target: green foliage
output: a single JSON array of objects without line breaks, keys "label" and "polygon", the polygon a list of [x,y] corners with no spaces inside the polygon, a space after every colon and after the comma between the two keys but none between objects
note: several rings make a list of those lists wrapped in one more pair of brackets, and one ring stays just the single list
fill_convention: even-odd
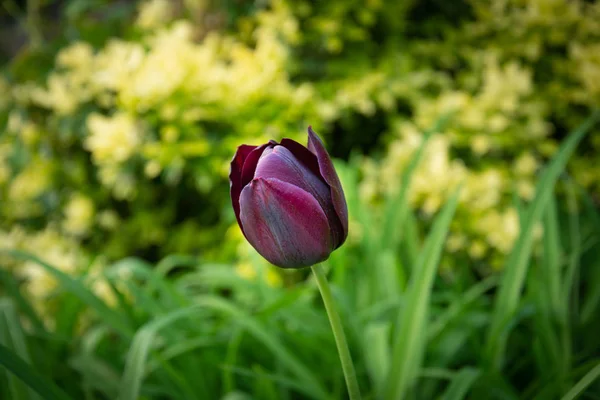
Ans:
[{"label": "green foliage", "polygon": [[368,399],[428,398],[568,399],[592,397],[599,392],[600,319],[600,216],[598,212],[600,131],[593,117],[580,126],[600,102],[600,3],[581,0],[464,0],[451,3],[438,0],[231,1],[157,0],[135,2],[30,0],[26,11],[12,1],[2,2],[0,36],[28,36],[25,46],[0,55],[7,62],[0,72],[0,363],[0,397],[12,399],[245,399],[346,398],[344,381],[330,328],[313,279],[306,271],[277,271],[244,242],[227,202],[228,163],[237,145],[290,137],[302,141],[309,123],[326,138],[342,179],[350,211],[349,241],[325,263],[340,310],[363,396]]},{"label": "green foliage", "polygon": [[[29,15],[18,15],[18,8],[6,8],[24,21],[34,42],[14,56],[0,79],[0,194],[1,238],[40,255],[58,247],[57,258],[81,251],[81,257],[102,253],[109,262],[135,253],[152,262],[173,252],[195,252],[214,260],[229,261],[237,256],[235,240],[215,250],[234,221],[228,211],[226,189],[227,163],[237,145],[288,136],[299,139],[309,123],[328,138],[334,156],[345,158],[355,151],[386,156],[382,160],[366,159],[362,164],[360,196],[378,204],[387,191],[397,191],[397,177],[420,144],[420,132],[450,111],[455,113],[444,136],[437,137],[424,157],[407,198],[426,222],[447,200],[456,181],[465,183],[446,249],[452,253],[477,259],[485,272],[498,267],[518,236],[518,219],[511,201],[514,187],[522,199],[531,201],[538,167],[553,154],[560,140],[598,103],[600,8],[595,2],[554,0],[460,1],[451,8],[437,0],[311,2],[279,0],[255,2],[165,1],[118,2],[73,0],[64,2],[32,2]],[[600,187],[600,176],[593,164],[600,142],[596,129],[585,142],[591,151],[577,151],[568,168],[576,181],[596,196]]]},{"label": "green foliage", "polygon": [[[439,274],[444,241],[460,196],[459,190],[434,219],[433,229],[423,235],[418,228],[403,230],[401,243],[413,243],[412,256],[395,240],[382,240],[387,231],[378,229],[382,221],[402,215],[403,227],[414,223],[413,210],[399,204],[404,211],[381,216],[356,196],[358,185],[355,167],[339,165],[351,215],[362,221],[370,221],[355,244],[338,249],[327,262],[335,300],[340,309],[363,395],[368,399],[446,398],[572,399],[599,391],[599,319],[587,317],[600,312],[595,290],[600,284],[596,267],[600,234],[597,209],[561,208],[551,190],[575,145],[590,129],[595,116],[569,136],[542,176],[533,203],[521,206],[521,235],[501,275],[480,280],[466,267],[450,278]],[[132,257],[107,266],[99,276],[71,276],[34,256],[19,251],[4,250],[2,256],[30,261],[59,280],[54,296],[60,312],[39,317],[15,278],[3,272],[6,290],[0,302],[1,315],[7,326],[0,334],[0,361],[6,368],[1,384],[24,398],[34,398],[30,388],[45,398],[128,399],[147,398],[284,398],[345,399],[344,380],[329,325],[313,278],[292,282],[301,271],[286,273],[287,286],[275,285],[264,277],[264,264],[257,259],[254,266],[258,276],[251,279],[230,265],[205,263],[194,258],[173,255],[154,265]],[[542,246],[522,250],[535,239],[531,226],[538,218],[544,226]],[[94,292],[95,280],[106,282],[114,298],[98,297]],[[414,167],[402,177],[406,186],[414,177]]]}]

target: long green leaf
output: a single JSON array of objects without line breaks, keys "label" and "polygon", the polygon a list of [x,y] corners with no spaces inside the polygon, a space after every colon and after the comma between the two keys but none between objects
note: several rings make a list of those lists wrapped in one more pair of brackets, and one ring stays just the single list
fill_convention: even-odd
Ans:
[{"label": "long green leaf", "polygon": [[446,311],[435,319],[428,330],[428,340],[433,341],[437,339],[445,330],[448,325],[454,320],[458,318],[469,305],[482,297],[487,291],[496,286],[498,281],[497,277],[492,275],[475,284],[466,291],[461,297],[454,301]]},{"label": "long green leaf", "polygon": [[204,307],[218,311],[232,317],[234,321],[244,327],[254,338],[258,340],[274,354],[274,356],[300,380],[300,386],[304,388],[304,393],[318,399],[328,399],[329,397],[326,391],[322,387],[320,382],[310,369],[300,362],[278,339],[259,323],[233,304],[223,299],[212,296],[202,296],[196,300],[198,304]]},{"label": "long green leaf", "polygon": [[427,329],[427,323],[429,307],[429,301],[434,280],[450,224],[457,206],[459,190],[457,190],[449,200],[437,218],[421,252],[407,291],[405,306],[398,318],[399,324],[392,352],[392,364],[386,380],[385,398],[389,400],[402,399],[413,382],[421,367],[422,360],[425,350],[425,339],[423,334]]},{"label": "long green leaf", "polygon": [[44,400],[70,400],[70,397],[61,390],[52,382],[48,380],[36,371],[22,359],[12,352],[5,346],[0,343],[0,364],[23,381],[27,385],[41,396]]},{"label": "long green leaf", "polygon": [[474,384],[481,374],[481,370],[474,368],[467,367],[460,370],[457,374],[452,380],[441,400],[461,400],[465,398],[470,388]]},{"label": "long green leaf", "polygon": [[[598,315],[600,303],[600,246],[595,246],[593,250],[595,252],[592,263],[586,267],[592,272],[589,278],[587,295],[583,300],[581,308],[581,315],[580,319],[582,324],[586,324],[594,320],[594,316]],[[594,227],[593,234],[593,238],[596,242],[600,241],[600,214],[590,195],[582,189],[580,187],[578,193],[582,198],[585,211],[585,219],[589,221],[591,226]]]},{"label": "long green leaf", "polygon": [[594,367],[587,373],[563,396],[561,400],[573,400],[577,398],[584,393],[584,392],[596,379],[600,378],[600,363],[599,363]]},{"label": "long green leaf", "polygon": [[[27,363],[31,364],[25,336],[14,304],[10,299],[0,299],[0,343],[6,346]],[[33,391],[29,388],[19,379],[15,375],[7,373],[8,389],[11,394],[10,398],[14,400],[30,400],[38,398]]]},{"label": "long green leaf", "polygon": [[174,311],[143,326],[135,335],[129,350],[126,361],[125,368],[121,381],[118,400],[134,400],[138,399],[142,382],[147,373],[147,364],[151,347],[154,343],[155,337],[160,330],[178,320],[201,312],[201,307],[197,306],[192,306]]},{"label": "long green leaf", "polygon": [[225,314],[244,327],[256,338],[271,350],[301,381],[300,386],[304,388],[304,392],[314,397],[323,399],[327,398],[326,392],[321,388],[319,382],[308,369],[297,360],[274,336],[270,334],[257,322],[226,300],[211,296],[204,296],[197,299],[193,306],[181,309],[166,315],[149,323],[139,330],[135,336],[129,351],[119,393],[119,400],[133,400],[138,398],[142,382],[150,367],[148,360],[151,347],[158,332],[162,329],[170,325],[177,320],[199,313],[204,313],[206,309],[211,309]]},{"label": "long green leaf", "polygon": [[43,334],[47,333],[41,318],[37,314],[30,302],[23,295],[16,280],[9,272],[4,270],[0,266],[0,280],[6,293],[15,303],[20,313],[23,313],[29,320],[33,326],[38,332]]},{"label": "long green leaf", "polygon": [[72,277],[40,259],[28,253],[16,250],[0,250],[0,254],[4,252],[17,259],[29,261],[33,261],[53,276],[60,283],[61,287],[77,296],[80,300],[94,310],[103,320],[117,331],[127,336],[133,336],[133,330],[127,320],[119,313],[108,306],[103,302],[80,281]]},{"label": "long green leaf", "polygon": [[585,135],[593,126],[600,117],[600,112],[596,112],[567,138],[556,155],[543,174],[536,188],[536,196],[525,212],[524,220],[518,237],[512,251],[505,264],[503,274],[495,304],[492,319],[488,333],[485,351],[488,362],[495,368],[501,368],[508,333],[505,328],[507,323],[516,311],[520,298],[528,268],[533,242],[533,229],[540,219],[553,191],[554,186],[559,176],[564,169],[568,160],[575,150],[577,145]]},{"label": "long green leaf", "polygon": [[543,271],[541,275],[544,280],[546,289],[544,292],[547,303],[554,316],[562,318],[566,317],[566,311],[565,307],[562,303],[561,289],[560,284],[562,280],[560,267],[561,247],[559,236],[559,232],[558,219],[555,198],[551,198],[550,204],[547,208],[544,220],[543,253],[543,261],[541,265]]}]

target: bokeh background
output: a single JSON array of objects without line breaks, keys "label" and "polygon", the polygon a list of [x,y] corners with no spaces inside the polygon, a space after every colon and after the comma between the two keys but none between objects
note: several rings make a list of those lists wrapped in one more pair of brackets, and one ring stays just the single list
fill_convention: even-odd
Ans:
[{"label": "bokeh background", "polygon": [[[474,284],[490,285],[477,298],[483,308],[467,318],[473,329],[483,329],[494,300],[496,280],[500,279],[522,230],[521,208],[533,201],[542,168],[557,154],[560,144],[590,115],[600,102],[600,2],[579,0],[333,0],[329,1],[255,0],[175,0],[123,1],[89,0],[1,0],[0,21],[0,247],[23,252],[35,258],[0,255],[7,304],[23,298],[40,326],[25,318],[22,335],[33,335],[31,347],[45,346],[42,334],[69,337],[38,368],[75,398],[115,398],[124,370],[131,337],[97,339],[98,353],[81,340],[97,325],[97,316],[55,272],[72,278],[109,309],[130,314],[131,327],[142,325],[169,309],[154,292],[145,295],[158,303],[141,312],[135,289],[126,285],[120,292],[112,280],[135,281],[133,264],[152,272],[171,261],[162,278],[170,284],[192,282],[203,272],[199,286],[211,281],[211,293],[238,302],[252,315],[276,297],[277,313],[293,315],[295,293],[315,293],[307,271],[285,272],[266,264],[244,241],[229,205],[228,164],[237,146],[290,137],[304,143],[308,124],[323,137],[340,170],[351,206],[349,242],[330,263],[341,293],[383,266],[401,271],[398,288],[348,294],[348,315],[386,298],[402,298],[410,267],[439,212],[462,184],[436,272],[439,308]],[[555,219],[535,221],[530,231],[535,254],[555,254],[556,260],[577,259],[578,269],[563,297],[548,300],[559,308],[572,302],[588,304],[585,330],[598,328],[599,277],[597,212],[600,201],[600,129],[594,126],[576,148],[559,180],[551,202]],[[316,398],[280,381],[280,371],[243,341],[242,328],[218,326],[209,336],[237,340],[246,363],[231,357],[226,365],[262,365],[258,372],[223,370],[219,354],[238,354],[219,341],[205,358],[143,374],[151,384],[142,387],[143,398],[218,398],[233,393],[248,393],[255,398]],[[598,341],[587,341],[582,352],[564,348],[566,342],[586,341],[573,332],[556,347],[570,359],[557,358],[554,373],[531,372],[545,363],[524,341],[515,351],[533,352],[500,383],[497,373],[480,388],[503,387],[519,398],[534,398],[539,392],[558,399],[600,354]],[[308,352],[307,366],[317,358],[318,340],[324,340],[332,350],[315,370],[329,369],[319,377],[343,399],[343,381],[318,297],[305,304],[318,329],[300,335],[305,341],[291,352]],[[373,233],[394,215],[393,197],[406,186],[413,242],[402,240],[387,249],[373,250]],[[444,353],[446,341],[430,348],[444,366],[482,365],[473,332],[467,332],[453,354]],[[195,365],[213,368],[217,384],[181,392],[174,375]],[[385,362],[358,355],[359,373],[363,388],[377,388],[386,371]],[[393,339],[394,317],[387,327],[378,323],[366,335],[350,335],[356,348],[366,349]],[[82,357],[93,353],[105,379],[116,383],[99,389]],[[436,398],[447,386],[431,383],[411,389],[416,398]],[[264,323],[283,335],[293,322],[276,315]],[[544,241],[551,222],[563,246]],[[419,160],[408,184],[405,172],[418,154]],[[542,391],[562,371],[561,386]],[[197,332],[183,330],[171,338],[194,337]],[[562,314],[570,322],[576,313],[569,309]],[[40,268],[38,258],[55,269]],[[383,346],[372,350],[382,357]],[[533,256],[531,270],[540,265]],[[138,277],[142,289],[148,282]]]}]

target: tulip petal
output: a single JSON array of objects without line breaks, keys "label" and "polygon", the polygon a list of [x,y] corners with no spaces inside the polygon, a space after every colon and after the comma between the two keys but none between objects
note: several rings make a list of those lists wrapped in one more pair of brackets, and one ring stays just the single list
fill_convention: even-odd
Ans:
[{"label": "tulip petal", "polygon": [[252,181],[256,168],[258,162],[264,150],[269,147],[272,147],[279,144],[271,139],[267,144],[262,145],[256,148],[248,154],[243,166],[242,170],[241,181],[242,188]]},{"label": "tulip petal", "polygon": [[335,248],[339,242],[343,242],[343,230],[332,202],[330,186],[321,178],[316,157],[304,147],[298,144],[313,160],[316,168],[316,172],[313,171],[296,157],[288,148],[284,147],[283,144],[270,148],[264,150],[259,160],[255,171],[254,178],[274,178],[301,188],[310,194],[319,202],[320,206],[326,215],[331,229],[332,238]]},{"label": "tulip petal", "polygon": [[338,245],[338,246],[342,244],[347,236],[348,230],[348,213],[346,201],[339,177],[338,177],[330,157],[321,140],[313,130],[310,125],[308,128],[308,148],[317,158],[319,166],[320,174],[330,187],[333,204],[343,228],[343,240]]},{"label": "tulip petal", "polygon": [[331,203],[329,187],[320,176],[320,173],[315,174],[295,157],[288,149],[282,146],[277,146],[271,149],[265,149],[255,169],[254,178],[275,178],[285,182],[290,183],[305,190],[316,198],[322,206]]},{"label": "tulip petal", "polygon": [[291,139],[285,138],[281,140],[280,145],[286,148],[301,162],[308,168],[317,176],[321,176],[319,168],[319,164],[316,156],[303,145]]},{"label": "tulip petal", "polygon": [[297,268],[310,266],[327,259],[333,249],[331,241],[330,228],[326,216],[316,199],[306,191],[291,184],[273,178],[267,179],[257,178],[243,189],[240,198],[241,211],[240,215],[247,239],[254,248],[266,259],[273,264],[285,268]]},{"label": "tulip petal", "polygon": [[258,146],[242,145],[238,147],[238,148],[231,162],[230,167],[229,182],[230,180],[230,194],[235,216],[241,228],[241,223],[239,215],[240,214],[239,197],[243,187],[241,181],[244,162],[248,156]]},{"label": "tulip petal", "polygon": [[[334,172],[334,176],[339,185],[339,192],[341,195],[341,199],[334,197],[331,181],[326,179],[320,167],[320,163],[317,157],[316,152],[291,139],[283,138],[280,144],[289,149],[294,155],[298,159],[314,173],[323,179],[328,185],[330,192],[330,196],[333,200],[332,202],[335,219],[331,214],[328,207],[324,207],[330,223],[334,240],[334,248],[337,248],[343,244],[346,239],[348,230],[347,225],[347,209],[344,194],[332,164],[331,167]],[[327,159],[330,159],[325,149],[321,144]]]}]

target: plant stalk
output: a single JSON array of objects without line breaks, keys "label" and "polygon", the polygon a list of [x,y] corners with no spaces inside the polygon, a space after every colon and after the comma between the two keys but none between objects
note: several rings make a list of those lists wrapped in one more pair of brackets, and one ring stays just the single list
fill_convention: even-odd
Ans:
[{"label": "plant stalk", "polygon": [[345,380],[347,387],[350,400],[360,400],[361,396],[354,366],[345,336],[341,320],[336,308],[330,287],[327,281],[324,270],[319,263],[311,267],[316,278],[317,284],[320,291],[331,326],[339,355]]}]

